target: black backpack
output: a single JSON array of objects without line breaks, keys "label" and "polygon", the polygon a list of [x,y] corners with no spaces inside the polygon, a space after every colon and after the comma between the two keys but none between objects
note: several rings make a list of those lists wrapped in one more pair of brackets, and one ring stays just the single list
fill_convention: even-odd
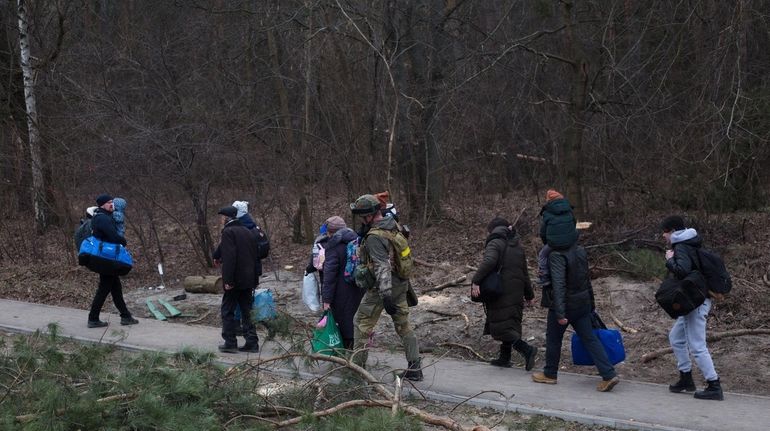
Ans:
[{"label": "black backpack", "polygon": [[732,288],[732,283],[730,275],[726,268],[724,261],[717,253],[699,248],[697,251],[699,269],[705,279],[709,291],[721,295],[728,294]]},{"label": "black backpack", "polygon": [[83,221],[76,230],[74,234],[74,239],[76,247],[76,251],[79,252],[81,244],[84,240],[92,235],[92,219],[88,218]]},{"label": "black backpack", "polygon": [[266,233],[258,225],[254,230],[258,246],[257,255],[258,258],[261,259],[268,257],[270,250],[270,242],[268,237]]}]

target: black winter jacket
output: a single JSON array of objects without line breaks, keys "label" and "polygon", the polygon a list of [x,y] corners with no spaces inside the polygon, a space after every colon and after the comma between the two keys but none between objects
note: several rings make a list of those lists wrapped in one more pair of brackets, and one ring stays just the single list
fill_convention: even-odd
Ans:
[{"label": "black winter jacket", "polygon": [[116,224],[110,212],[106,211],[99,207],[95,212],[94,216],[91,220],[92,235],[96,238],[109,243],[127,245],[126,241],[124,237],[118,234]]},{"label": "black winter jacket", "polygon": [[672,248],[674,252],[674,256],[666,261],[666,267],[676,278],[682,280],[694,270],[698,268],[698,260],[697,249],[702,248],[702,239],[696,232],[695,236],[686,240],[672,244]]},{"label": "black winter jacket", "polygon": [[237,220],[232,220],[226,224],[222,231],[222,237],[218,249],[221,256],[221,263],[223,283],[232,286],[236,289],[253,289],[259,284],[258,265],[258,245],[255,230],[250,230],[245,227]]},{"label": "black winter jacket", "polygon": [[566,318],[572,321],[590,312],[595,308],[593,291],[591,285],[587,255],[583,247],[575,245],[567,250],[561,251],[553,251],[549,257],[552,287],[543,289],[543,305],[555,311],[558,318]]},{"label": "black winter jacket", "polygon": [[521,338],[521,323],[524,299],[533,299],[534,295],[526,263],[526,257],[517,235],[504,226],[497,226],[487,238],[484,253],[484,257],[472,279],[473,283],[478,285],[491,273],[497,271],[500,260],[504,256],[501,271],[501,282],[504,291],[503,295],[492,302],[486,303],[487,311],[486,321],[489,333],[497,341],[515,341]]}]

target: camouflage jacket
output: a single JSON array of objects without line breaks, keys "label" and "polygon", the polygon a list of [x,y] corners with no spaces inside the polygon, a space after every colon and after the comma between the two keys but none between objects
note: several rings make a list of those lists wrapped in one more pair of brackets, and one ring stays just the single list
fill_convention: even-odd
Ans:
[{"label": "camouflage jacket", "polygon": [[[398,276],[391,260],[391,256],[393,256],[393,245],[384,237],[372,234],[366,236],[361,247],[361,252],[362,262],[370,267],[376,280],[375,287],[379,292],[381,296],[389,296],[394,299],[406,293],[408,285],[408,280],[402,279]],[[390,217],[381,219],[371,227],[386,230],[397,230],[396,221]]]}]

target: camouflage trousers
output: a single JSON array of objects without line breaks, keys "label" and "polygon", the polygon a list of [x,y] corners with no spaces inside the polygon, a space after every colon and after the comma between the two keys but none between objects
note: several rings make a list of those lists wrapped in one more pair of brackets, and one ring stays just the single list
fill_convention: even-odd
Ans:
[{"label": "camouflage trousers", "polygon": [[[363,298],[354,317],[354,353],[353,362],[361,366],[365,366],[368,356],[366,345],[370,335],[375,327],[384,309],[383,303],[379,293],[376,289],[369,289]],[[409,309],[406,299],[406,290],[393,298],[398,309],[397,313],[391,316],[396,332],[400,337],[405,349],[407,361],[412,362],[419,360],[419,351],[417,339],[409,322]]]}]

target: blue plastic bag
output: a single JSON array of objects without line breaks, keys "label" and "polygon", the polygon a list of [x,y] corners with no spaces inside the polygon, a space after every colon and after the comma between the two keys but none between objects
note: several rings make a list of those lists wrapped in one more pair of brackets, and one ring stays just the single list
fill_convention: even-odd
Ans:
[{"label": "blue plastic bag", "polygon": [[78,256],[78,263],[97,273],[107,275],[115,275],[122,276],[128,274],[132,268],[133,264],[133,260],[129,252],[123,245],[106,242],[98,239],[93,236],[90,236],[81,243]]},{"label": "blue plastic bag", "polygon": [[[610,362],[614,365],[625,360],[625,352],[621,335],[619,330],[613,329],[593,329],[595,334],[604,348]],[[594,365],[594,362],[579,336],[573,332],[571,342],[573,365]]]},{"label": "blue plastic bag", "polygon": [[262,288],[255,291],[252,311],[255,321],[266,321],[274,319],[277,317],[275,302],[274,301],[272,291],[266,288]]}]

